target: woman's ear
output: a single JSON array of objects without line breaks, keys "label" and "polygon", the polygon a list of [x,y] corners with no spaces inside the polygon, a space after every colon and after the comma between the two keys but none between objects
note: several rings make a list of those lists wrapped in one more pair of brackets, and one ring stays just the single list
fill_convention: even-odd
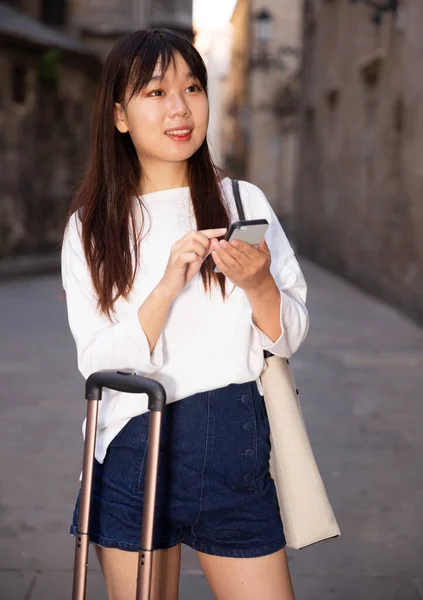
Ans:
[{"label": "woman's ear", "polygon": [[120,103],[115,103],[114,108],[114,120],[116,128],[122,133],[127,133],[129,130],[127,122],[126,114],[123,108]]}]

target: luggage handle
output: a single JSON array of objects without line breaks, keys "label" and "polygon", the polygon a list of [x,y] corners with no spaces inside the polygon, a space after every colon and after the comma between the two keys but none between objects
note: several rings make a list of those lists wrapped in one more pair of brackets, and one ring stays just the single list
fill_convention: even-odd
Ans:
[{"label": "luggage handle", "polygon": [[89,538],[88,530],[93,471],[99,403],[102,398],[103,387],[120,392],[135,393],[146,393],[148,397],[148,408],[151,412],[149,426],[145,493],[141,538],[138,565],[136,600],[149,600],[151,592],[152,584],[153,529],[159,453],[159,445],[162,417],[166,402],[166,392],[163,386],[155,380],[139,375],[135,370],[101,370],[90,375],[86,381],[85,391],[88,402],[83,462],[83,475],[81,489],[80,507],[75,545],[74,570],[72,600],[85,600],[86,596]]},{"label": "luggage handle", "polygon": [[148,393],[149,401],[148,407],[149,411],[163,411],[166,404],[166,393],[164,388],[158,381],[138,375],[136,371],[130,370],[100,370],[90,375],[86,382],[86,400],[101,400],[103,387],[120,392],[133,393]]}]

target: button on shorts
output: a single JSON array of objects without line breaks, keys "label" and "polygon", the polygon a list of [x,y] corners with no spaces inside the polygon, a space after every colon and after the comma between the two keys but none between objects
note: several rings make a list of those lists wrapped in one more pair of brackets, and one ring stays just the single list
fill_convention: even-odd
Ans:
[{"label": "button on shorts", "polygon": [[[164,412],[160,446],[160,456],[154,531],[154,549],[170,548],[182,542],[200,552],[219,556],[245,558],[262,556],[276,552],[286,546],[274,483],[268,470],[270,449],[269,428],[264,402],[255,382],[247,382],[196,394],[168,405]],[[89,533],[91,542],[100,546],[116,548],[127,551],[139,551],[143,507],[149,413],[131,419],[110,444],[103,465],[95,461]],[[71,534],[76,535],[80,493],[75,506]]]}]

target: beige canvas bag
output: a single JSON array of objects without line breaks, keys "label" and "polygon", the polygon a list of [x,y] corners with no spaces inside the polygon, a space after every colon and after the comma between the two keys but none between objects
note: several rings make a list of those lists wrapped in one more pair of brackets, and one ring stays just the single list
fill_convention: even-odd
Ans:
[{"label": "beige canvas bag", "polygon": [[265,358],[266,366],[260,378],[263,389],[265,402],[269,420],[271,448],[270,463],[270,472],[275,483],[285,535],[288,547],[299,549],[326,539],[339,536],[340,531],[315,460],[306,429],[299,401],[299,397],[288,360],[271,355]]}]

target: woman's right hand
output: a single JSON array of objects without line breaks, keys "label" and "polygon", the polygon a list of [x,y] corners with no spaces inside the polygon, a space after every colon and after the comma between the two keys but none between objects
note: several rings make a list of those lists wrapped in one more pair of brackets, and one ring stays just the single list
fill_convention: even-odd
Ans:
[{"label": "woman's right hand", "polygon": [[164,274],[158,286],[169,297],[173,300],[180,295],[186,286],[198,273],[204,260],[210,255],[217,243],[217,238],[223,236],[227,230],[225,227],[218,229],[213,229],[189,232],[172,246],[168,263]]}]

